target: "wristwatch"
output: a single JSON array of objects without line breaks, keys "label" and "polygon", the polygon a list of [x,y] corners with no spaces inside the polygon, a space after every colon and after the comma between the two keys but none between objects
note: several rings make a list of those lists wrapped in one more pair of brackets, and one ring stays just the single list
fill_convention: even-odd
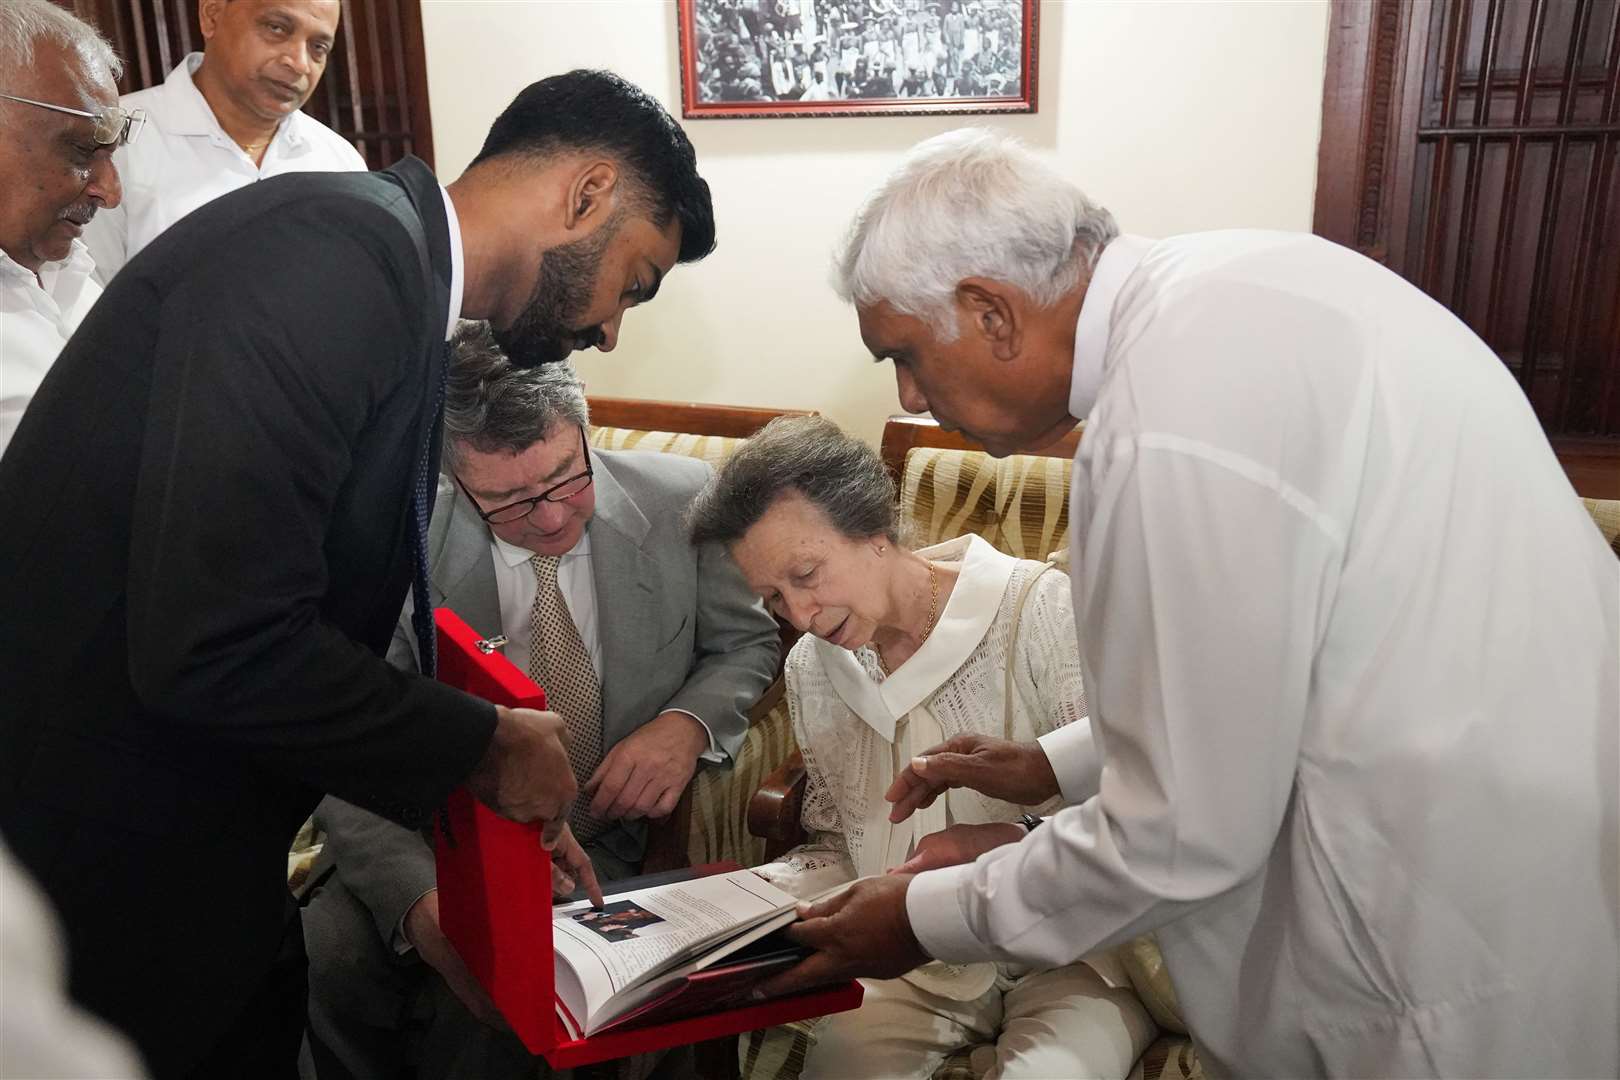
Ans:
[{"label": "wristwatch", "polygon": [[1027,832],[1032,832],[1043,823],[1044,818],[1027,812],[1020,815],[1016,822],[1026,827]]}]

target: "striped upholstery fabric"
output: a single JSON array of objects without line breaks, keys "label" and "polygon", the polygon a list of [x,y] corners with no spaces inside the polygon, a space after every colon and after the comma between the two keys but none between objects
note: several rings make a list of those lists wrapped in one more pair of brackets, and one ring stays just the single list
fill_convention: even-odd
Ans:
[{"label": "striped upholstery fabric", "polygon": [[[746,826],[747,804],[766,776],[796,750],[785,699],[778,698],[774,707],[752,724],[731,767],[701,769],[693,781],[687,849],[691,866],[718,861],[734,861],[746,867],[764,862],[764,840],[750,835]],[[652,451],[696,457],[716,467],[745,440],[738,438],[687,433],[605,427],[592,428],[590,443],[600,449]],[[779,687],[773,687],[766,695],[780,694]]]},{"label": "striped upholstery fabric", "polygon": [[1072,462],[1066,459],[1017,454],[999,461],[981,452],[916,447],[907,456],[901,490],[904,542],[918,548],[970,533],[981,536],[997,548],[1021,558],[1043,559],[1049,551],[1068,546],[1067,496]]},{"label": "striped upholstery fabric", "polygon": [[288,889],[296,896],[301,896],[310,872],[323,847],[323,836],[316,830],[313,819],[307,819],[295,837],[288,854]]},{"label": "striped upholstery fabric", "polygon": [[678,454],[701,459],[716,467],[744,440],[738,438],[684,433],[604,427],[592,428],[590,444],[599,449],[652,451]]},{"label": "striped upholstery fabric", "polygon": [[1582,499],[1584,505],[1613,551],[1620,557],[1620,500],[1604,500]]},{"label": "striped upholstery fabric", "polygon": [[[743,866],[755,866],[765,862],[765,840],[749,834],[746,823],[748,802],[762,785],[765,777],[798,749],[792,730],[786,698],[780,695],[767,714],[752,723],[732,765],[727,768],[712,767],[701,769],[692,783],[688,851],[691,866],[718,861],[733,861]],[[781,679],[766,695],[780,694]]]}]

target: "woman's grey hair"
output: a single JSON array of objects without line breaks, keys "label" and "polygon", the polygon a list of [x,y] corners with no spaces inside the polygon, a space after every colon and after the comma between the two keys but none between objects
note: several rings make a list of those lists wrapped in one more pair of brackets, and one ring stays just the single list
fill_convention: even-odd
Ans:
[{"label": "woman's grey hair", "polygon": [[[9,92],[12,74],[26,70],[34,61],[36,45],[40,42],[49,42],[78,55],[87,72],[98,76],[103,68],[114,82],[122,76],[122,64],[110,45],[95,27],[48,0],[0,0],[0,91]],[[58,102],[53,104],[77,104]]]},{"label": "woman's grey hair", "polygon": [[896,310],[927,322],[942,344],[957,337],[954,297],[958,283],[975,276],[1014,285],[1041,307],[1049,307],[1074,288],[1119,231],[1113,216],[1012,138],[970,126],[920,142],[859,211],[835,260],[834,287],[845,300],[863,308],[884,300]]},{"label": "woman's grey hair", "polygon": [[854,540],[881,534],[898,544],[898,516],[894,484],[877,453],[867,444],[843,432],[831,421],[818,417],[776,417],[728,457],[688,509],[687,522],[693,544],[718,543],[729,546],[741,540],[778,499],[796,492],[821,510],[840,534]]},{"label": "woman's grey hair", "polygon": [[462,321],[452,338],[453,359],[447,385],[444,418],[443,456],[446,467],[455,471],[463,446],[485,453],[520,453],[549,435],[558,423],[574,424],[584,429],[589,427],[589,412],[583,385],[570,363],[549,363],[530,368],[515,367],[496,343],[487,322]]}]

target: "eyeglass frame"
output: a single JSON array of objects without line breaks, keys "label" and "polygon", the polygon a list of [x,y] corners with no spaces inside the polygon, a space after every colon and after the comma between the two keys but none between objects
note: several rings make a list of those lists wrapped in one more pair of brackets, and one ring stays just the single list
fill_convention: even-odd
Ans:
[{"label": "eyeglass frame", "polygon": [[[147,118],[146,109],[125,110],[122,106],[103,106],[99,112],[91,112],[9,94],[0,93],[0,99],[8,100],[31,105],[53,111],[90,119],[98,125],[91,135],[99,147],[121,147],[131,144],[143,129]],[[109,122],[118,126],[118,133],[111,138],[104,138],[102,132]]]},{"label": "eyeglass frame", "polygon": [[[486,524],[511,524],[528,517],[543,502],[558,503],[577,496],[590,488],[594,482],[594,469],[591,464],[589,445],[584,426],[580,426],[581,447],[585,462],[585,470],[564,479],[535,496],[505,504],[486,513],[480,507],[477,499],[455,472],[451,472],[452,478],[468,499],[475,511]],[[528,505],[521,514],[498,521],[492,520],[495,516],[517,507]],[[576,490],[562,496],[553,496],[558,490],[583,480],[587,481]]]}]

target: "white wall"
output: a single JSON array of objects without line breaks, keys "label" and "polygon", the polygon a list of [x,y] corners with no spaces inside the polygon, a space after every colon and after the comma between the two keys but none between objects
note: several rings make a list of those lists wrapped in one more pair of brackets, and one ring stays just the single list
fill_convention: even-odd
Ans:
[{"label": "white wall", "polygon": [[[592,392],[626,396],[817,409],[875,442],[885,417],[898,409],[889,365],[875,365],[862,347],[853,315],[826,285],[830,253],[863,197],[915,142],[968,121],[1005,129],[1029,141],[1116,215],[1125,231],[1154,235],[1230,226],[1310,230],[1328,20],[1328,0],[1043,0],[1040,19],[1039,113],[1030,116],[685,121],[715,200],[720,247],[709,259],[671,274],[654,304],[629,314],[616,352],[575,355]],[[647,89],[680,115],[675,5],[664,0],[423,0],[436,164],[446,181],[460,173],[475,153],[492,118],[528,82],[578,66],[608,67]]]}]

